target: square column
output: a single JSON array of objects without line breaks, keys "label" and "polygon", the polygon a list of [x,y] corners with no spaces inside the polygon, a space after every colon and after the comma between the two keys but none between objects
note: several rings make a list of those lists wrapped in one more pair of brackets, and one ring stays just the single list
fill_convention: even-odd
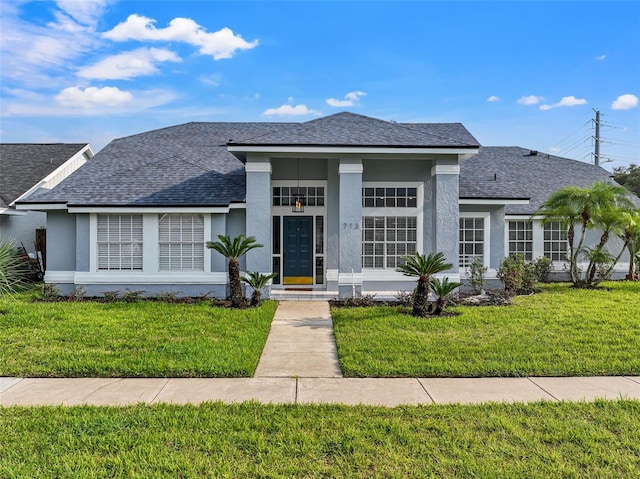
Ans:
[{"label": "square column", "polygon": [[431,168],[431,178],[427,185],[425,197],[425,254],[432,252],[442,252],[445,256],[447,262],[453,264],[453,268],[447,272],[452,280],[457,280],[459,276],[459,176],[460,168],[457,162],[453,164],[437,164]]},{"label": "square column", "polygon": [[361,295],[362,285],[362,181],[363,165],[361,159],[341,159],[338,170],[339,178],[339,260],[338,283],[339,296],[343,298]]},{"label": "square column", "polygon": [[[272,268],[271,259],[271,164],[269,158],[260,157],[256,158],[248,158],[245,165],[246,177],[246,236],[254,236],[259,244],[264,246],[250,250],[246,255],[246,270],[264,273],[270,273]],[[270,286],[263,289],[263,295],[268,298],[270,294]]]}]

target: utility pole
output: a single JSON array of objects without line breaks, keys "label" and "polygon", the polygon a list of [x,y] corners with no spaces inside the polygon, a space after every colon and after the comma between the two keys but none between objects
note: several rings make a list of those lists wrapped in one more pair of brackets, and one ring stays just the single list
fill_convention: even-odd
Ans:
[{"label": "utility pole", "polygon": [[594,162],[595,166],[599,166],[600,160],[600,111],[594,109],[596,115],[595,120],[595,137]]}]

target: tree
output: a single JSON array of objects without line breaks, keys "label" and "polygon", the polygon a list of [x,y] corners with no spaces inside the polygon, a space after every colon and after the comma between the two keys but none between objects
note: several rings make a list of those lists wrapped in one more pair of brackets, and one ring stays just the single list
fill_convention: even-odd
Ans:
[{"label": "tree", "polygon": [[[556,191],[544,202],[535,214],[544,216],[544,222],[559,222],[567,228],[567,238],[569,246],[569,254],[568,258],[570,278],[575,287],[590,287],[600,282],[595,277],[598,265],[606,255],[605,247],[612,231],[620,226],[624,213],[632,210],[633,206],[628,191],[622,187],[611,183],[599,182],[587,188],[582,188],[575,186],[569,186]],[[595,248],[588,248],[585,244],[586,233],[591,229],[600,229],[602,233],[599,242]],[[586,271],[580,271],[579,262],[582,257],[590,260]],[[576,229],[580,229],[580,235],[576,244]]]},{"label": "tree", "polygon": [[207,248],[213,249],[227,258],[229,262],[228,267],[228,274],[230,289],[231,306],[234,308],[240,308],[244,306],[244,300],[241,285],[239,259],[249,251],[255,248],[262,247],[263,245],[256,243],[256,239],[252,236],[246,237],[242,234],[232,239],[227,235],[218,235],[218,241],[213,242],[209,241],[206,244]]},{"label": "tree", "polygon": [[635,194],[635,195],[640,197],[640,165],[632,164],[627,167],[617,167],[613,169],[614,180],[617,182]]},{"label": "tree", "polygon": [[401,272],[407,276],[418,277],[417,285],[413,303],[412,315],[418,317],[426,317],[431,283],[431,275],[453,268],[452,264],[446,263],[446,259],[443,253],[431,253],[426,256],[417,252],[413,255],[403,257],[401,265],[397,267],[397,271]]},{"label": "tree", "polygon": [[448,277],[444,277],[441,281],[439,278],[431,278],[431,287],[436,296],[436,306],[433,312],[434,315],[439,316],[446,306],[450,295],[462,284],[458,282],[450,282]]},{"label": "tree", "polygon": [[262,290],[266,285],[268,281],[274,278],[278,274],[272,273],[266,275],[259,272],[246,272],[247,276],[241,278],[241,280],[247,284],[252,287],[253,291],[251,299],[251,306],[257,306],[261,304],[262,298]]}]

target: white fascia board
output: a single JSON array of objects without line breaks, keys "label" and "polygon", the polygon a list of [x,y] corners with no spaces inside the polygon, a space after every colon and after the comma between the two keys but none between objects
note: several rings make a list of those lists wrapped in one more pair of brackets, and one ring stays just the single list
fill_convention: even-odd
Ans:
[{"label": "white fascia board", "polygon": [[152,214],[175,213],[229,213],[230,206],[222,207],[192,207],[188,206],[180,207],[128,207],[106,206],[104,207],[94,206],[74,207],[72,206],[68,208],[69,213],[101,213],[105,214],[112,213],[116,214],[125,213],[136,213],[141,214],[148,213]]},{"label": "white fascia board", "polygon": [[466,199],[460,199],[459,202],[460,205],[529,205],[531,200],[525,199],[472,199],[468,198]]},{"label": "white fascia board", "polygon": [[264,153],[269,154],[311,154],[315,153],[332,154],[358,154],[362,155],[371,154],[388,154],[395,155],[418,154],[424,155],[433,154],[458,155],[470,155],[478,153],[479,149],[474,147],[466,148],[449,148],[415,147],[408,148],[396,147],[369,147],[321,146],[256,146],[228,145],[228,152]]},{"label": "white fascia board", "polygon": [[506,214],[505,216],[505,220],[511,220],[536,221],[540,221],[544,219],[544,217],[539,215],[533,215],[511,214]]},{"label": "white fascia board", "polygon": [[26,204],[16,204],[15,206],[17,210],[36,210],[40,211],[45,210],[67,210],[68,208],[67,204],[57,203],[28,203]]},{"label": "white fascia board", "polygon": [[27,213],[23,211],[16,211],[15,209],[9,208],[2,208],[4,209],[0,209],[0,215],[17,216],[25,216]]}]

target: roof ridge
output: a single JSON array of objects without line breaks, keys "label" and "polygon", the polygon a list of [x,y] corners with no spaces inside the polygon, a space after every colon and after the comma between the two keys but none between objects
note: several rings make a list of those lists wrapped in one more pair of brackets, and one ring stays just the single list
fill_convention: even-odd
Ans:
[{"label": "roof ridge", "polygon": [[[453,140],[453,138],[445,136],[432,133],[426,132],[421,131],[415,128],[411,128],[411,127],[407,125],[458,125],[465,126],[460,122],[441,122],[437,123],[399,123],[399,125],[411,130],[419,133],[428,135],[434,138],[437,138],[449,140]],[[480,144],[478,143],[474,144],[470,143],[466,143],[467,146],[475,146]]]}]

